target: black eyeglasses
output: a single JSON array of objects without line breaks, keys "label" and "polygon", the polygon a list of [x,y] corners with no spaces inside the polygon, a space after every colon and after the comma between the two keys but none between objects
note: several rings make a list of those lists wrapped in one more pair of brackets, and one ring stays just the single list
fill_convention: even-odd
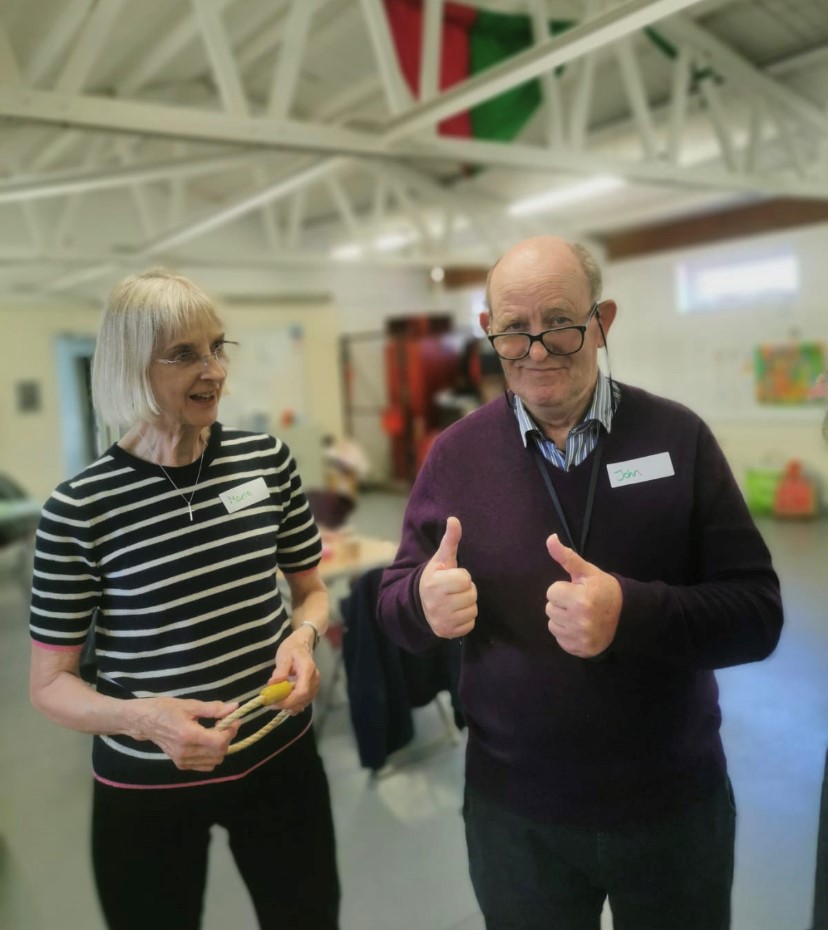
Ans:
[{"label": "black eyeglasses", "polygon": [[599,302],[594,302],[584,324],[553,328],[534,335],[524,332],[510,332],[488,335],[488,339],[497,355],[504,360],[520,360],[528,355],[534,342],[540,342],[549,354],[561,356],[572,355],[581,350],[589,323],[593,315],[598,312]]}]

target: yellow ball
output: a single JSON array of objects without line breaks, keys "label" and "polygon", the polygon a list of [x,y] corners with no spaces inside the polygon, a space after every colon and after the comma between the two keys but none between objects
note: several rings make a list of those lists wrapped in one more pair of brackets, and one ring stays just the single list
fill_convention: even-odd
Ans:
[{"label": "yellow ball", "polygon": [[293,689],[293,684],[288,680],[272,684],[264,688],[260,693],[263,703],[266,705],[279,702],[286,698]]}]

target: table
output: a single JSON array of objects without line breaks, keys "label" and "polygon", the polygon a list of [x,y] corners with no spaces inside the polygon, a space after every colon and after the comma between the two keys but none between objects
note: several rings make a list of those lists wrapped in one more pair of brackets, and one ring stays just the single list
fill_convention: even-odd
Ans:
[{"label": "table", "polygon": [[322,579],[328,583],[344,578],[352,578],[372,569],[386,566],[393,561],[398,547],[398,543],[386,539],[348,532],[327,534],[323,533],[323,555],[318,567]]},{"label": "table", "polygon": [[[386,539],[360,534],[350,530],[322,532],[323,554],[318,569],[321,577],[330,590],[331,610],[330,624],[326,637],[329,649],[333,650],[334,658],[325,695],[318,700],[318,712],[315,716],[315,727],[320,733],[334,700],[335,692],[342,673],[343,663],[341,635],[343,631],[342,620],[338,610],[339,595],[332,589],[339,585],[344,586],[367,571],[385,566],[393,562],[399,543]],[[289,593],[282,584],[283,595],[288,599]]]}]

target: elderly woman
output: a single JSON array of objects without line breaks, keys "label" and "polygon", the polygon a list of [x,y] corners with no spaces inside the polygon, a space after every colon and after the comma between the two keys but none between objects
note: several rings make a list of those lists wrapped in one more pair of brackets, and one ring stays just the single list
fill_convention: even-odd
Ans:
[{"label": "elderly woman", "polygon": [[[93,365],[93,402],[103,422],[129,428],[97,461],[56,489],[44,507],[38,532],[31,614],[33,704],[53,722],[94,736],[93,865],[102,908],[111,930],[195,930],[200,924],[211,825],[226,827],[232,853],[253,900],[261,927],[336,929],[339,895],[328,784],[315,746],[310,705],[320,682],[312,650],[328,623],[328,594],[317,570],[322,546],[289,448],[271,436],[223,427],[216,419],[228,369],[229,342],[214,307],[202,290],[185,278],[158,269],[122,281],[108,298]],[[283,723],[237,752],[234,748],[274,719],[266,707],[222,728],[217,724],[269,683],[292,681],[293,691],[274,707],[288,712]],[[79,656],[94,619],[98,686],[93,691],[79,676]],[[276,583],[279,569],[291,590],[290,616]]]}]

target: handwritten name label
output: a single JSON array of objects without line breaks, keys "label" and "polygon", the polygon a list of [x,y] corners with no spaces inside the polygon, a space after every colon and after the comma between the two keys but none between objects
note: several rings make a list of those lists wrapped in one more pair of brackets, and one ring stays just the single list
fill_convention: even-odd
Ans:
[{"label": "handwritten name label", "polygon": [[656,454],[622,462],[610,464],[606,466],[611,486],[614,488],[673,476],[675,473],[669,452],[664,452]]},{"label": "handwritten name label", "polygon": [[258,502],[269,499],[269,490],[263,478],[258,477],[229,490],[220,493],[220,497],[229,513],[232,513]]}]

